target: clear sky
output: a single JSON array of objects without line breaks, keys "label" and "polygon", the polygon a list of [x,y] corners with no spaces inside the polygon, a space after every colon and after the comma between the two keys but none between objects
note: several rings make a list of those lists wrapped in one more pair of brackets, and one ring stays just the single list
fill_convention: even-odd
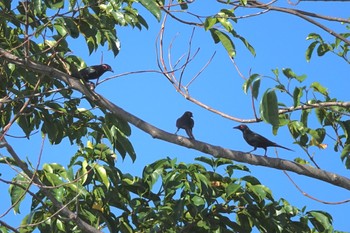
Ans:
[{"label": "clear sky", "polygon": [[[310,63],[305,60],[305,52],[310,42],[305,40],[309,33],[314,32],[324,35],[325,41],[333,41],[324,31],[294,16],[271,12],[259,16],[243,19],[234,25],[235,30],[249,41],[255,48],[257,54],[254,58],[245,48],[240,41],[235,40],[237,54],[235,61],[244,75],[248,77],[249,71],[272,77],[271,69],[291,68],[298,74],[307,74],[307,79],[303,85],[307,86],[316,80],[327,87],[331,97],[346,101],[350,98],[345,89],[349,74],[348,64],[334,55],[329,54],[319,58],[315,53]],[[244,142],[241,132],[231,128],[241,123],[231,121],[197,106],[183,98],[164,77],[155,73],[142,73],[115,78],[98,86],[96,91],[127,111],[152,124],[168,132],[176,132],[175,120],[188,110],[193,112],[195,123],[193,132],[197,140],[235,150],[248,151],[252,148]],[[236,71],[225,50],[220,44],[214,44],[209,32],[196,28],[192,44],[193,52],[200,47],[198,55],[188,67],[184,76],[184,83],[188,82],[199,71],[216,51],[216,54],[212,62],[189,88],[191,96],[216,109],[242,119],[254,118],[250,96],[243,93],[242,88],[243,80]],[[112,52],[104,48],[90,56],[81,38],[70,41],[74,54],[83,57],[88,65],[100,64],[102,51],[105,62],[112,66],[114,73],[105,73],[104,78],[132,71],[151,70],[157,69],[155,44],[160,25],[147,11],[140,10],[141,14],[145,17],[149,25],[149,30],[140,31],[129,27],[117,28],[119,38],[121,42],[121,51],[115,59]],[[304,206],[309,210],[325,210],[333,216],[335,229],[345,231],[350,229],[348,218],[349,204],[335,205],[326,205],[312,200],[302,195],[281,171],[273,169],[248,165],[255,177],[272,190],[275,199],[284,198],[300,209]],[[155,139],[136,128],[132,127],[131,141],[137,154],[137,160],[133,164],[128,157],[124,162],[119,156],[116,166],[124,172],[128,172],[134,175],[140,175],[144,166],[167,156],[189,163],[196,162],[194,158],[200,156],[209,156],[197,151],[185,148]],[[289,173],[303,191],[316,198],[331,202],[338,202],[349,198],[349,191],[325,183],[317,180]],[[297,157],[308,159],[301,149],[295,144],[286,127],[280,129],[276,136],[272,135],[271,126],[265,123],[248,125],[251,129],[284,146],[292,148],[295,152],[278,149],[278,153],[281,158],[292,160]],[[188,51],[188,43],[193,27],[185,26],[170,19],[166,24],[165,41],[166,53],[169,43],[175,38],[172,50],[172,62]],[[280,1],[277,5],[306,10],[337,17],[349,17],[350,2],[301,2],[296,7],[288,5],[286,1]],[[322,150],[312,147],[316,160],[322,169],[346,176],[350,175],[340,160],[340,154],[333,151],[332,141],[327,138],[328,149]],[[60,145],[51,146],[46,139],[40,164],[56,162],[66,166],[77,148],[66,140]],[[9,142],[23,159],[27,157],[36,165],[42,141],[38,133],[32,140],[7,138]],[[208,2],[197,0],[189,8],[200,15],[215,14],[220,7],[211,7]],[[0,209],[0,215],[10,207],[8,193],[4,191],[0,194],[4,204]],[[270,79],[262,79],[260,97],[265,89],[274,85]],[[16,216],[11,212],[4,218],[11,223],[18,222],[22,215]],[[335,30],[345,31],[344,25],[322,21]],[[2,170],[1,178],[9,180],[13,171]],[[9,133],[15,135],[23,135],[15,126]],[[253,11],[236,10],[236,16],[244,15]],[[292,101],[278,94],[287,105],[291,105]],[[274,148],[268,150],[268,156],[275,157]],[[23,213],[27,213],[29,206],[24,204],[21,209]],[[0,187],[5,191],[9,188],[1,182]],[[299,113],[293,113],[292,118],[299,119]],[[309,121],[310,126],[317,126],[317,122]],[[263,154],[263,150],[258,149],[255,154]],[[179,135],[186,135],[182,129]],[[5,151],[0,152],[5,155]]]}]

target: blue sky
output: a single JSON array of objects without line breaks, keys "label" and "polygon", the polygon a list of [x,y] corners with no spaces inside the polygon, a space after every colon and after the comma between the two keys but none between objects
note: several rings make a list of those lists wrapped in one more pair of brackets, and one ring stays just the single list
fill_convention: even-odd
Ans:
[{"label": "blue sky", "polygon": [[[314,55],[310,63],[305,61],[305,51],[310,42],[305,40],[309,32],[321,33],[329,42],[330,37],[321,30],[298,18],[280,13],[271,12],[266,14],[241,20],[233,27],[252,44],[258,54],[254,58],[244,47],[240,41],[235,41],[237,52],[235,60],[243,74],[248,77],[249,71],[272,77],[271,69],[291,68],[298,74],[307,74],[307,79],[303,85],[307,86],[316,80],[327,87],[331,96],[347,102],[349,98],[344,84],[348,82],[348,64],[336,56],[328,54],[321,58]],[[127,111],[165,131],[176,132],[175,120],[188,110],[194,113],[195,126],[193,132],[197,140],[235,150],[248,151],[252,148],[244,142],[241,132],[231,128],[239,124],[212,113],[188,101],[180,95],[164,77],[155,73],[145,73],[125,76],[110,80],[98,86],[96,91]],[[214,59],[202,74],[190,87],[190,92],[193,97],[214,108],[236,117],[244,119],[254,118],[250,96],[243,93],[242,89],[243,81],[236,71],[222,46],[214,43],[209,33],[197,27],[193,41],[193,51],[200,47],[200,53],[189,66],[184,76],[184,82],[189,81],[216,51]],[[119,38],[121,42],[121,51],[115,59],[112,53],[104,48],[89,56],[88,51],[81,39],[71,41],[74,54],[83,57],[88,65],[99,64],[103,52],[104,62],[111,65],[115,75],[131,71],[157,69],[155,43],[161,25],[146,11],[140,10],[150,26],[149,30],[142,30],[127,28],[117,28]],[[299,209],[306,205],[308,210],[325,210],[333,216],[335,229],[346,231],[350,228],[350,224],[346,217],[348,213],[349,204],[335,205],[326,205],[309,199],[301,194],[281,171],[273,169],[248,165],[255,177],[272,190],[275,199],[284,198]],[[195,157],[208,155],[155,139],[136,128],[132,127],[131,141],[137,154],[137,160],[133,164],[128,157],[124,162],[120,157],[115,165],[124,172],[128,172],[134,175],[141,175],[143,167],[158,159],[168,156],[184,162],[193,163]],[[308,194],[325,201],[341,201],[349,198],[348,191],[338,188],[317,180],[289,173],[296,183]],[[308,158],[294,143],[286,127],[280,129],[277,136],[273,136],[270,125],[264,123],[248,125],[251,129],[284,146],[292,148],[295,152],[278,149],[280,158],[293,160],[295,157]],[[173,47],[172,61],[176,61],[179,57],[187,52],[188,41],[192,31],[192,27],[182,25],[170,19],[166,25],[165,49],[176,35]],[[340,160],[340,154],[334,152],[332,142],[326,138],[327,150],[311,149],[321,168],[346,176],[350,175]],[[77,148],[66,140],[60,145],[51,146],[46,139],[40,164],[56,162],[66,166]],[[312,11],[322,14],[347,18],[349,14],[349,3],[329,2],[300,2],[297,7],[289,7]],[[9,142],[23,159],[27,157],[36,163],[41,147],[41,135],[37,134],[31,140],[7,138]],[[216,14],[215,7],[208,7],[201,1],[197,0],[189,8],[201,15]],[[0,196],[6,205],[1,208],[0,215],[9,207],[8,192],[1,192]],[[263,79],[259,99],[264,90],[275,85],[271,80]],[[345,31],[343,24],[324,22],[335,30]],[[10,223],[18,223],[19,218],[10,212],[5,218]],[[10,179],[12,171],[7,172],[4,170],[1,177]],[[22,134],[15,127],[9,132],[14,135]],[[267,155],[274,157],[274,149],[270,148]],[[23,205],[21,210],[25,214],[29,206]],[[281,96],[281,100],[290,105],[290,101]],[[247,14],[241,10],[237,10],[236,15]],[[299,120],[299,112],[291,116]],[[310,121],[310,126],[317,126],[317,122]],[[1,183],[1,189],[8,190],[7,186]],[[263,154],[263,150],[258,149],[255,154]],[[106,73],[103,77],[110,77],[113,73]],[[285,2],[281,2],[281,6],[288,6]],[[179,135],[186,135],[181,129]]]}]

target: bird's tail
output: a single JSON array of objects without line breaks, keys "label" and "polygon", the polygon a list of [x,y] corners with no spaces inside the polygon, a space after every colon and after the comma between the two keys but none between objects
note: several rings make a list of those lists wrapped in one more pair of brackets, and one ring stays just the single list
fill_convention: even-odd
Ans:
[{"label": "bird's tail", "polygon": [[190,139],[196,139],[194,137],[191,129],[185,129],[185,130],[187,134]]},{"label": "bird's tail", "polygon": [[290,151],[295,151],[291,149],[277,144],[275,144],[275,147],[279,147]]}]

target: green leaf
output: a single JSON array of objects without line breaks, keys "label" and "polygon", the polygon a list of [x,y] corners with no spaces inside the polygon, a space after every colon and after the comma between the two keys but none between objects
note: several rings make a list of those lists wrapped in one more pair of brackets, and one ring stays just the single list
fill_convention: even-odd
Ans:
[{"label": "green leaf", "polygon": [[27,189],[29,184],[28,182],[28,178],[26,177],[22,174],[18,174],[12,181],[12,183],[9,187],[9,193],[11,197],[11,203],[13,206],[13,210],[15,214],[19,214],[20,212],[19,208],[21,203],[24,199],[26,193],[26,189]]},{"label": "green leaf", "polygon": [[228,53],[230,57],[234,57],[236,54],[235,47],[232,41],[228,35],[216,29],[212,28],[210,29],[209,29],[211,33],[212,37],[213,38],[215,43],[217,43],[221,42],[221,43],[224,47]]},{"label": "green leaf", "polygon": [[311,84],[311,88],[313,88],[313,90],[322,94],[323,95],[328,96],[327,88],[323,87],[319,82],[314,82]]},{"label": "green leaf", "polygon": [[46,5],[50,8],[54,10],[57,9],[63,8],[64,4],[64,0],[45,0]]},{"label": "green leaf", "polygon": [[160,21],[161,17],[161,13],[160,8],[156,3],[156,1],[150,0],[140,0],[139,2],[149,11],[150,11],[157,20]]},{"label": "green leaf", "polygon": [[65,226],[63,222],[59,219],[56,220],[56,225],[57,229],[63,232],[67,232],[65,230]]},{"label": "green leaf", "polygon": [[324,125],[324,122],[327,112],[324,108],[316,108],[315,111],[316,115],[318,120],[321,125]]},{"label": "green leaf", "polygon": [[323,41],[321,36],[319,34],[315,33],[311,33],[307,36],[306,40],[312,40],[310,39],[317,40]]},{"label": "green leaf", "polygon": [[79,30],[75,22],[70,18],[63,18],[64,24],[67,29],[68,29],[70,36],[72,36],[72,38],[78,38],[79,36]]},{"label": "green leaf", "polygon": [[261,185],[252,185],[249,183],[247,183],[247,188],[251,191],[258,197],[260,201],[264,200],[267,196],[268,193],[266,191],[267,188],[265,186]]},{"label": "green leaf", "polygon": [[299,164],[305,165],[309,165],[310,163],[307,161],[301,158],[298,157],[294,159],[294,163],[295,162]]},{"label": "green leaf", "polygon": [[102,182],[106,187],[108,189],[110,187],[110,183],[107,175],[106,169],[102,166],[98,164],[95,164],[92,166],[96,169],[95,170],[100,178]]},{"label": "green leaf", "polygon": [[230,183],[226,188],[225,190],[226,194],[226,198],[228,198],[229,199],[231,195],[235,194],[237,191],[241,189],[241,185],[240,184]]},{"label": "green leaf", "polygon": [[251,54],[252,54],[255,58],[256,54],[254,47],[248,42],[248,40],[241,36],[236,33],[237,32],[232,31],[233,36],[240,39],[248,50],[249,50]]},{"label": "green leaf", "polygon": [[205,199],[204,199],[201,197],[196,195],[191,198],[192,203],[196,206],[204,206],[205,204]]},{"label": "green leaf", "polygon": [[299,106],[300,104],[300,100],[303,95],[303,92],[304,88],[300,88],[296,87],[294,90],[293,94],[294,106],[295,107]]},{"label": "green leaf", "polygon": [[344,161],[344,159],[349,159],[350,157],[350,144],[347,144],[343,149],[341,155],[341,160]]},{"label": "green leaf", "polygon": [[271,124],[272,126],[277,127],[278,127],[279,123],[278,110],[278,105],[277,96],[274,90],[268,89],[264,94],[261,101],[260,106],[260,113],[263,120]]},{"label": "green leaf", "polygon": [[207,17],[204,23],[204,28],[206,31],[212,28],[217,22],[218,21],[217,18],[209,17]]},{"label": "green leaf", "polygon": [[243,89],[244,93],[247,93],[249,89],[255,80],[256,80],[261,76],[258,74],[253,74],[247,79],[246,80],[243,85]]},{"label": "green leaf", "polygon": [[326,53],[332,50],[333,50],[332,46],[331,46],[328,44],[320,44],[317,49],[318,56],[322,56]]},{"label": "green leaf", "polygon": [[296,74],[289,68],[283,68],[282,71],[285,76],[290,79],[295,78],[296,76]]},{"label": "green leaf", "polygon": [[317,231],[321,232],[325,232],[326,230],[330,232],[332,232],[333,227],[332,226],[332,218],[328,213],[321,211],[310,211],[306,213],[310,216],[310,221],[317,230]]},{"label": "green leaf", "polygon": [[195,158],[195,160],[200,161],[207,164],[211,167],[213,168],[215,166],[215,162],[214,159],[203,156]]},{"label": "green leaf", "polygon": [[43,5],[41,0],[35,0],[33,1],[34,7],[34,13],[37,15],[42,15],[43,11]]},{"label": "green leaf", "polygon": [[312,54],[314,50],[314,49],[319,42],[317,41],[315,41],[311,43],[307,49],[305,53],[306,61],[309,62],[310,62],[312,55]]},{"label": "green leaf", "polygon": [[252,96],[257,100],[259,93],[260,83],[261,79],[260,78],[256,80],[255,80],[252,87]]},{"label": "green leaf", "polygon": [[108,42],[108,49],[113,51],[114,56],[117,56],[120,50],[120,42],[116,35],[115,36],[115,32],[113,31],[106,30],[105,32],[104,30],[104,35]]},{"label": "green leaf", "polygon": [[219,12],[217,15],[217,19],[224,28],[229,32],[231,32],[233,28],[232,24],[231,23],[227,18],[226,14],[222,12]]},{"label": "green leaf", "polygon": [[187,10],[188,9],[188,5],[186,0],[179,0],[181,10],[182,9],[183,10]]},{"label": "green leaf", "polygon": [[288,125],[289,130],[292,135],[294,139],[298,138],[299,136],[305,133],[306,133],[306,128],[305,130],[304,124],[298,121],[291,121]]}]

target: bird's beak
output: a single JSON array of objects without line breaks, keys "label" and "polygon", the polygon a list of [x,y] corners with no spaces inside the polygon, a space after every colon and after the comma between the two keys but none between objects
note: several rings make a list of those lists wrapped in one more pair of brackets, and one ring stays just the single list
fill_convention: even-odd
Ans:
[{"label": "bird's beak", "polygon": [[115,72],[111,69],[108,71],[111,71],[113,73]]},{"label": "bird's beak", "polygon": [[240,127],[238,126],[234,127],[232,128],[234,129],[240,129]]}]

